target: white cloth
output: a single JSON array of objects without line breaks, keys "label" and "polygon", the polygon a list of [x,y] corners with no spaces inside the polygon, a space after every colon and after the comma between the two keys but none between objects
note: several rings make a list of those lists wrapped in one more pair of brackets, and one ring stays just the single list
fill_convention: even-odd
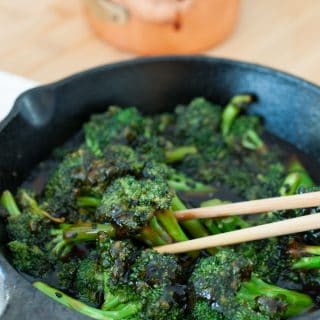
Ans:
[{"label": "white cloth", "polygon": [[13,106],[16,99],[20,94],[26,90],[36,86],[38,84],[31,80],[12,74],[5,72],[0,71],[0,121],[2,121],[9,112]]}]

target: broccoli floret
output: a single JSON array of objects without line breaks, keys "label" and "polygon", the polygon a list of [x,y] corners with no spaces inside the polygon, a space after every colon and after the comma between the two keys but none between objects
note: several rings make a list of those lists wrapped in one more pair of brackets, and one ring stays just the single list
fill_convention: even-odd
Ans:
[{"label": "broccoli floret", "polygon": [[224,320],[226,319],[224,315],[218,310],[216,310],[220,308],[213,302],[211,305],[205,300],[199,299],[197,299],[193,307],[192,308],[192,319],[195,320],[209,320],[207,319],[214,320]]},{"label": "broccoli floret", "polygon": [[97,261],[97,258],[94,253],[91,253],[90,256],[82,260],[79,264],[76,275],[75,279],[74,288],[78,298],[83,302],[92,305],[97,306],[99,302],[99,295],[102,291],[103,285],[103,280],[99,265]]},{"label": "broccoli floret", "polygon": [[129,175],[139,176],[144,166],[144,162],[139,158],[137,154],[131,147],[117,144],[119,145],[110,145],[105,148],[103,157],[96,159],[90,163],[86,183],[81,193],[82,196],[87,194],[92,195],[101,196],[108,185],[116,178]]},{"label": "broccoli floret", "polygon": [[174,285],[177,280],[181,277],[182,271],[176,257],[172,255],[166,254],[160,254],[153,250],[149,249],[141,252],[140,256],[136,260],[132,267],[130,279],[135,285],[139,291],[144,290],[145,286],[170,285],[170,286]]},{"label": "broccoli floret", "polygon": [[[143,300],[142,319],[176,319],[180,318],[181,310],[177,301],[179,300],[183,300],[185,292],[184,287],[178,283],[181,276],[181,268],[177,262],[177,259],[171,255],[162,255],[152,250],[141,251],[140,255],[136,260],[132,267],[130,278],[131,284],[132,282],[138,295]],[[178,295],[179,291],[181,295]]]},{"label": "broccoli floret", "polygon": [[109,239],[103,232],[99,236],[99,243],[100,261],[102,268],[108,270],[109,277],[109,281],[112,285],[116,285],[119,283],[127,281],[128,275],[128,270],[130,270],[131,266],[140,252],[139,248],[133,244],[133,242],[129,240],[116,241]]},{"label": "broccoli floret", "polygon": [[8,243],[8,246],[12,256],[12,262],[15,267],[20,271],[27,273],[35,277],[41,277],[45,275],[49,271],[52,269],[52,262],[48,254],[35,245],[31,245],[27,243],[20,241],[16,240]]},{"label": "broccoli floret", "polygon": [[224,109],[223,111],[221,125],[221,129],[223,136],[227,136],[235,120],[239,114],[249,103],[253,101],[253,96],[249,95],[235,95],[230,101]]},{"label": "broccoli floret", "polygon": [[[297,315],[304,311],[312,306],[312,301],[309,296],[298,292],[281,288],[267,283],[260,279],[254,274],[252,274],[253,266],[252,261],[238,253],[232,249],[222,249],[214,256],[202,259],[197,264],[190,278],[190,285],[196,298],[205,299],[210,306],[214,302],[218,304],[221,312],[228,319],[236,319],[240,320],[249,319],[280,319],[283,315],[290,316]],[[266,310],[270,311],[275,309],[274,314],[267,314]]]},{"label": "broccoli floret", "polygon": [[50,238],[48,231],[50,229],[52,222],[63,222],[63,219],[55,218],[41,208],[33,197],[32,193],[21,188],[18,192],[18,199],[22,212],[19,208],[13,196],[9,191],[5,191],[2,196],[1,199],[2,206],[6,209],[8,215],[6,228],[10,239],[13,240],[18,240],[33,245],[44,246]]},{"label": "broccoli floret", "polygon": [[239,254],[248,258],[253,262],[253,269],[255,274],[260,278],[265,281],[272,283],[276,283],[279,279],[280,273],[288,268],[287,259],[288,261],[288,238],[284,237],[280,238],[274,238],[257,241],[238,245],[236,249]]},{"label": "broccoli floret", "polygon": [[166,181],[160,178],[152,180],[148,179],[143,179],[139,180],[131,176],[116,179],[107,189],[103,196],[102,201],[96,212],[96,217],[97,221],[114,223],[114,224],[130,233],[134,233],[146,226],[153,216],[159,211],[164,210],[169,208],[172,200],[172,193]]},{"label": "broccoli floret", "polygon": [[207,145],[207,140],[217,132],[220,124],[221,117],[222,111],[221,107],[210,102],[203,98],[196,98],[186,107],[182,106],[178,106],[175,110],[176,116],[176,128],[175,128],[177,136],[184,141],[189,144],[202,145]]},{"label": "broccoli floret", "polygon": [[76,197],[80,192],[81,188],[87,179],[88,166],[93,161],[93,156],[85,148],[81,148],[76,151],[67,155],[65,158],[54,171],[49,179],[45,189],[45,201],[46,201],[48,210],[61,216],[68,217],[69,221],[75,221],[79,219],[76,203]]},{"label": "broccoli floret", "polygon": [[242,153],[244,149],[262,151],[266,150],[266,146],[260,136],[262,129],[260,118],[253,116],[249,116],[241,116],[235,120],[228,135],[225,138],[228,144],[234,151]]},{"label": "broccoli floret", "polygon": [[288,175],[285,178],[279,191],[280,195],[290,195],[295,194],[298,190],[302,188],[309,189],[315,187],[315,184],[313,180],[306,169],[303,165],[298,159],[294,157],[289,162],[287,166]]},{"label": "broccoli floret", "polygon": [[90,122],[86,123],[84,127],[86,144],[93,153],[98,156],[102,155],[104,148],[109,144],[130,144],[140,135],[144,133],[144,124],[145,120],[135,108],[129,108],[123,109],[113,106],[105,113],[92,116]]},{"label": "broccoli floret", "polygon": [[60,289],[61,288],[64,290],[73,290],[76,276],[79,266],[81,260],[77,258],[73,258],[68,261],[58,261],[57,277],[58,279]]}]

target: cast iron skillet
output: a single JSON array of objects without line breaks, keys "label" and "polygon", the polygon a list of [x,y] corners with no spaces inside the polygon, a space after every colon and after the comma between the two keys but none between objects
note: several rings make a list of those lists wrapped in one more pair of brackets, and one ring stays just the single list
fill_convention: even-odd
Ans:
[{"label": "cast iron skillet", "polygon": [[[320,88],[301,79],[267,68],[251,64],[215,58],[184,56],[185,57],[162,57],[141,59],[104,66],[80,73],[55,83],[29,90],[18,98],[11,113],[0,125],[0,193],[5,188],[13,190],[19,185],[37,163],[49,156],[51,150],[61,144],[80,128],[82,123],[87,120],[91,113],[104,111],[109,104],[118,104],[123,106],[136,105],[143,113],[152,113],[171,110],[176,104],[187,102],[195,96],[202,96],[224,105],[228,99],[236,93],[251,92],[258,96],[259,100],[252,106],[251,111],[263,116],[269,131],[290,142],[319,160],[320,154]],[[38,292],[20,275],[11,267],[4,256],[0,254],[0,283],[4,280],[5,288],[4,297],[8,304],[2,319],[8,320],[21,319],[88,319],[80,314],[70,311]],[[319,311],[299,319],[320,319]]]}]

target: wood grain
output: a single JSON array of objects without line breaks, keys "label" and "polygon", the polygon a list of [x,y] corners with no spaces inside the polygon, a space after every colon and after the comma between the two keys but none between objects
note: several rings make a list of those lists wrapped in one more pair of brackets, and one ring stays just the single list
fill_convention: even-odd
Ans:
[{"label": "wood grain", "polygon": [[225,217],[230,216],[245,215],[268,212],[294,209],[316,207],[320,205],[320,191],[313,192],[295,195],[261,199],[227,204],[198,208],[176,211],[175,215],[178,220],[182,220]]},{"label": "wood grain", "polygon": [[[101,64],[127,59],[134,56],[129,53],[120,52],[97,38],[88,26],[83,16],[79,0],[44,0],[33,2],[26,0],[0,0],[0,69],[15,73],[42,82],[48,82],[53,81],[80,70]],[[239,24],[234,34],[226,42],[206,53],[211,56],[218,56],[245,60],[270,66],[298,75],[316,83],[320,84],[320,43],[319,39],[320,21],[320,1],[312,0],[243,0]]]}]

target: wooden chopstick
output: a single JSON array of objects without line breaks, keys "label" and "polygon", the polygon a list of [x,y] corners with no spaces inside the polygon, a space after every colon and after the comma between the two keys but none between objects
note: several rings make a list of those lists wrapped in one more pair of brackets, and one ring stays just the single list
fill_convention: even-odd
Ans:
[{"label": "wooden chopstick", "polygon": [[203,218],[224,217],[228,216],[254,214],[272,211],[293,209],[314,207],[320,205],[320,191],[313,192],[296,195],[270,198],[235,203],[225,204],[209,207],[198,208],[176,211],[175,215],[178,220],[183,220]]},{"label": "wooden chopstick", "polygon": [[318,213],[309,215],[285,220],[239,230],[228,232],[221,234],[199,238],[197,239],[185,241],[167,245],[155,247],[154,249],[160,253],[173,253],[173,254],[205,249],[220,246],[224,246],[273,237],[287,235],[307,231],[320,228],[320,213]]}]

